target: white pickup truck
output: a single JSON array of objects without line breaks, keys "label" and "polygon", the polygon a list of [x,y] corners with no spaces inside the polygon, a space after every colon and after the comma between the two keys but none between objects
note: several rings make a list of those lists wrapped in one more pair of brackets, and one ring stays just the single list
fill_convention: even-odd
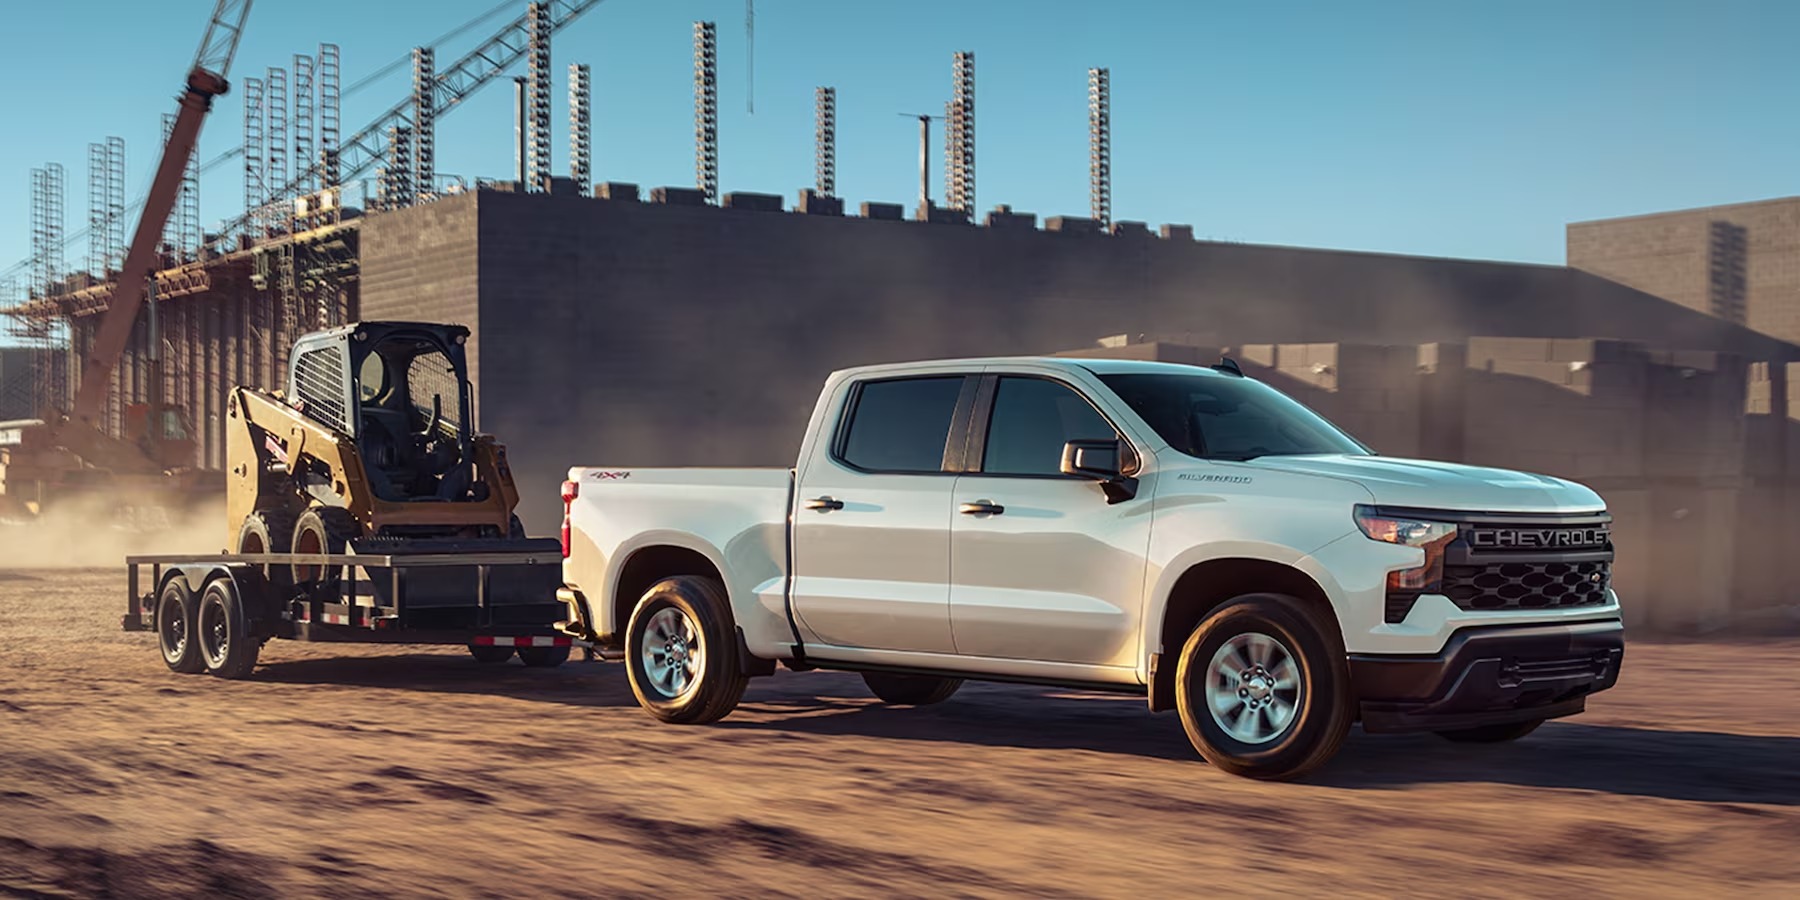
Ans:
[{"label": "white pickup truck", "polygon": [[1582,712],[1587,695],[1614,685],[1624,656],[1619,604],[1610,582],[1610,517],[1595,492],[1569,481],[1490,468],[1383,457],[1227,360],[1214,367],[1099,359],[995,358],[875,366],[837,372],[825,383],[793,470],[573,468],[563,486],[566,630],[625,660],[637,700],[660,720],[694,724],[723,718],[740,700],[748,678],[785,666],[859,671],[879,700],[900,705],[943,702],[968,678],[1143,693],[1152,710],[1175,709],[1199,754],[1224,771],[1260,778],[1293,778],[1331,758],[1356,720],[1369,732],[1430,730],[1456,741],[1505,741],[1525,735],[1546,719]]}]

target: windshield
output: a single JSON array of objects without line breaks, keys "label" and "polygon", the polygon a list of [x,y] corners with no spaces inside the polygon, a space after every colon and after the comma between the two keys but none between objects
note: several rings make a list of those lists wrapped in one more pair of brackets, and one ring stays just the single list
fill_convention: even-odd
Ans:
[{"label": "windshield", "polygon": [[1311,410],[1271,387],[1251,379],[1194,374],[1103,374],[1100,379],[1176,450],[1199,458],[1245,460],[1267,455],[1334,454],[1369,455],[1368,449]]}]

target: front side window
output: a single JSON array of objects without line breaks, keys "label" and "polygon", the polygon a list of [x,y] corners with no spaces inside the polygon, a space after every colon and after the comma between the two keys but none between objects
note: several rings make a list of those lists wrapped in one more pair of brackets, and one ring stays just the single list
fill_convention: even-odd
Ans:
[{"label": "front side window", "polygon": [[1368,455],[1370,450],[1317,414],[1285,394],[1255,380],[1221,375],[1166,373],[1103,374],[1100,379],[1177,451],[1199,458],[1245,460],[1267,455],[1349,454]]},{"label": "front side window", "polygon": [[1107,440],[1119,437],[1110,424],[1084,397],[1065,385],[1047,379],[1023,377],[1001,377],[998,384],[987,434],[981,471],[986,474],[1009,475],[1060,475],[1064,443],[1073,440]]},{"label": "front side window", "polygon": [[964,380],[962,376],[943,376],[872,381],[859,385],[841,451],[842,460],[860,469],[893,473],[936,473],[942,470],[945,448]]}]

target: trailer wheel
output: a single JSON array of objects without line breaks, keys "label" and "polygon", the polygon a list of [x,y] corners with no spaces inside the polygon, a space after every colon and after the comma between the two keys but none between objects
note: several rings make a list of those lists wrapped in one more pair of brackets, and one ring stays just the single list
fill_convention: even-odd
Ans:
[{"label": "trailer wheel", "polygon": [[558,667],[568,660],[571,650],[569,644],[560,646],[535,647],[520,647],[517,652],[520,659],[527,667],[548,668]]},{"label": "trailer wheel", "polygon": [[210,674],[227,679],[241,679],[249,676],[256,664],[262,642],[250,632],[248,619],[236,587],[229,578],[217,578],[208,583],[200,599],[196,630],[201,653]]},{"label": "trailer wheel", "polygon": [[[237,550],[238,554],[262,554],[284,552],[291,547],[296,524],[296,516],[287,510],[271,509],[253,512],[245,518],[238,535]],[[287,566],[263,565],[260,570],[273,587],[284,588],[292,586],[291,569]]]},{"label": "trailer wheel", "polygon": [[195,631],[197,604],[185,581],[177,576],[168,580],[159,593],[153,617],[161,655],[169,669],[180,674],[195,674],[205,670],[205,665]]},{"label": "trailer wheel", "polygon": [[643,595],[630,616],[626,638],[628,675],[632,690],[641,706],[658,720],[676,724],[701,724],[716,721],[731,713],[741,698],[748,680],[739,666],[733,621],[724,586],[712,579],[694,576],[680,576],[659,581]]},{"label": "trailer wheel", "polygon": [[[337,555],[345,553],[349,541],[360,536],[360,526],[347,509],[315,506],[310,508],[300,515],[294,527],[292,549],[294,554],[318,554]],[[341,578],[340,567],[295,563],[292,568],[293,583],[304,585],[330,585]]]},{"label": "trailer wheel", "polygon": [[514,648],[510,646],[473,644],[468,644],[468,649],[472,657],[478,662],[484,664],[497,664],[504,663],[511,659],[514,654]]},{"label": "trailer wheel", "polygon": [[1207,617],[1191,634],[1179,653],[1176,683],[1176,707],[1191,743],[1209,763],[1230,774],[1273,780],[1295,779],[1320,765],[1337,752],[1352,725],[1353,707],[1346,656],[1336,628],[1294,597],[1269,593],[1238,596]]}]

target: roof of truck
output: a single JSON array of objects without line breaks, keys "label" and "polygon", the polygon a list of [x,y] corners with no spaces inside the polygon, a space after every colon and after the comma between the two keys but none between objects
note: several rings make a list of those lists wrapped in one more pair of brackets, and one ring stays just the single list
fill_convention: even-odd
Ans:
[{"label": "roof of truck", "polygon": [[1069,370],[1084,370],[1097,374],[1146,373],[1167,372],[1228,377],[1213,368],[1183,363],[1086,357],[1009,356],[942,359],[862,366],[841,370],[833,375],[849,377],[862,377],[874,374],[907,372],[919,369],[965,368],[975,370],[993,366],[1029,365]]}]

